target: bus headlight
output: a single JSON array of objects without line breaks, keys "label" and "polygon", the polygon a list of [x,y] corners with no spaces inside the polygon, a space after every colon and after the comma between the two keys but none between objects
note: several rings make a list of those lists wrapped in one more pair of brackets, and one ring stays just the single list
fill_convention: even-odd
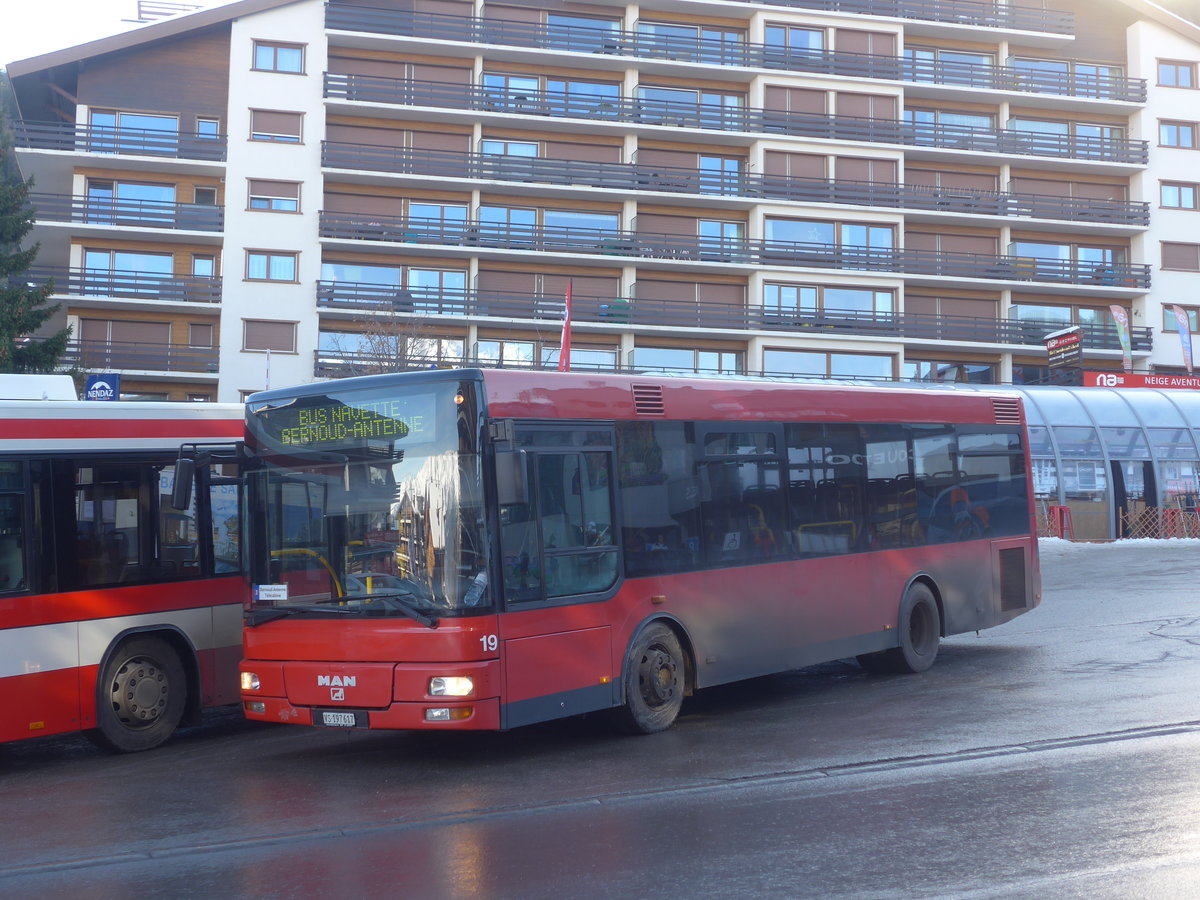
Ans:
[{"label": "bus headlight", "polygon": [[261,689],[261,684],[259,676],[253,672],[242,671],[240,675],[242,691],[257,691]]},{"label": "bus headlight", "polygon": [[428,694],[432,696],[463,697],[472,696],[474,689],[473,678],[466,676],[437,676],[430,679]]}]

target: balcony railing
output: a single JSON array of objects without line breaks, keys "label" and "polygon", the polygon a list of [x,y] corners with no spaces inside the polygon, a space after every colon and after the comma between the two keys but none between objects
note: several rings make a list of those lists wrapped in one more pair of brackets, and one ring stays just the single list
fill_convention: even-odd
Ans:
[{"label": "balcony railing", "polygon": [[186,347],[160,343],[112,342],[78,340],[69,342],[62,362],[66,365],[92,371],[103,370],[111,371],[132,370],[156,372],[181,372],[214,374],[218,371],[219,351],[215,348]]},{"label": "balcony railing", "polygon": [[527,251],[737,264],[745,266],[786,266],[981,279],[1081,285],[1147,290],[1150,283],[1150,266],[1144,265],[908,249],[874,248],[776,240],[751,240],[570,227],[543,227],[405,217],[371,216],[321,211],[320,236],[329,238],[503,249]]},{"label": "balcony railing", "polygon": [[220,207],[209,205],[91,197],[44,193],[30,193],[29,199],[38,221],[123,226],[138,228],[170,229],[220,232],[223,228],[223,211]]},{"label": "balcony railing", "polygon": [[668,192],[808,202],[818,202],[913,210],[931,210],[979,215],[1052,219],[1138,226],[1149,225],[1148,203],[903,185],[699,171],[695,169],[631,163],[601,163],[562,159],[517,157],[441,150],[427,150],[332,142],[323,143],[322,162],[325,167],[454,178],[470,178],[605,188],[622,191]]},{"label": "balcony railing", "polygon": [[[894,17],[903,19],[932,21],[980,27],[1012,29],[1067,35],[1074,35],[1074,16],[1071,12],[1032,6],[995,2],[991,0],[766,0],[767,4],[804,9]],[[757,3],[761,0],[744,0]]]},{"label": "balcony railing", "polygon": [[65,124],[16,120],[13,124],[14,144],[17,148],[111,154],[183,158],[199,160],[224,161],[226,152],[226,140],[224,136],[208,136],[193,132],[171,132],[154,130]]},{"label": "balcony railing", "polygon": [[[572,294],[572,321],[617,326],[650,326],[744,332],[772,331],[841,336],[886,336],[918,341],[934,340],[977,343],[985,345],[1041,345],[1046,334],[1061,328],[1061,324],[1024,320],[903,313],[879,313],[834,309],[810,310],[741,306],[708,302],[601,297]],[[442,320],[446,316],[498,318],[511,321],[560,322],[563,316],[564,297],[530,293],[490,291],[410,291],[395,287],[348,282],[322,281],[318,283],[318,308],[373,312]],[[1122,348],[1114,325],[1082,324],[1084,350],[1118,350]],[[1152,328],[1130,328],[1132,350],[1147,353],[1152,349]]]},{"label": "balcony railing", "polygon": [[326,8],[326,25],[329,29],[409,36],[437,40],[557,50],[650,59],[665,59],[705,64],[943,84],[1002,90],[1138,102],[1146,101],[1146,80],[1117,76],[1038,72],[1011,66],[952,62],[929,62],[871,54],[799,48],[612,29],[521,22],[332,3]]},{"label": "balcony railing", "polygon": [[488,87],[360,75],[325,73],[325,97],[346,100],[591,120],[758,134],[779,134],[849,141],[935,147],[1007,155],[1061,158],[1146,165],[1148,158],[1148,142],[1121,138],[906,122],[876,118],[797,113],[753,107],[727,107],[690,102],[615,98],[598,95],[537,91],[510,93]]},{"label": "balcony railing", "polygon": [[[983,0],[764,0],[769,5],[824,11],[884,16],[913,20],[923,20],[981,27],[1013,29],[1068,35],[1074,34],[1074,16],[1072,12]],[[411,32],[384,29],[398,27],[394,11],[338,2],[328,4],[326,27],[330,29],[379,31],[406,34]],[[374,13],[379,27],[366,27]]]},{"label": "balcony railing", "polygon": [[140,273],[135,271],[56,267],[32,267],[23,274],[38,284],[53,278],[55,294],[80,296],[96,299],[125,299],[210,304],[221,302],[222,282],[220,278],[182,275],[165,275]]}]

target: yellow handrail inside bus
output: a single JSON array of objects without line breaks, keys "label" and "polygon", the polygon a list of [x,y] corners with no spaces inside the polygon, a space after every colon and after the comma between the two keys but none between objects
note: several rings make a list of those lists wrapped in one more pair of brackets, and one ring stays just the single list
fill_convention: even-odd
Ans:
[{"label": "yellow handrail inside bus", "polygon": [[271,551],[272,558],[287,556],[308,556],[316,558],[327,571],[336,590],[338,598],[344,596],[345,592],[335,572],[329,562],[320,554],[308,548],[291,548]]}]

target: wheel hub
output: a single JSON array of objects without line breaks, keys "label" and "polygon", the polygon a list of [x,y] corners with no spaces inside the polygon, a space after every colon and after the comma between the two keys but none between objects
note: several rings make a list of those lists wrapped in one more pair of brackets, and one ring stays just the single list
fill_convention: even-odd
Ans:
[{"label": "wheel hub", "polygon": [[658,649],[652,649],[647,655],[642,679],[643,695],[649,704],[657,706],[663,705],[671,701],[675,694],[677,664],[670,654]]},{"label": "wheel hub", "polygon": [[135,658],[125,662],[116,673],[111,689],[111,698],[114,710],[123,724],[135,727],[152,725],[166,707],[170,690],[170,686],[165,673],[159,664],[153,660],[144,658]]}]

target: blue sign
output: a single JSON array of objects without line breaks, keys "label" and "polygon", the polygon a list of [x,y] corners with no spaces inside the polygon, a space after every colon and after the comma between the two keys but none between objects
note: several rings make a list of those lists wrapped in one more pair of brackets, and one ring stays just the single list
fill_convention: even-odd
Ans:
[{"label": "blue sign", "polygon": [[120,393],[120,374],[98,374],[87,376],[85,395],[86,400],[114,401],[119,399]]}]

